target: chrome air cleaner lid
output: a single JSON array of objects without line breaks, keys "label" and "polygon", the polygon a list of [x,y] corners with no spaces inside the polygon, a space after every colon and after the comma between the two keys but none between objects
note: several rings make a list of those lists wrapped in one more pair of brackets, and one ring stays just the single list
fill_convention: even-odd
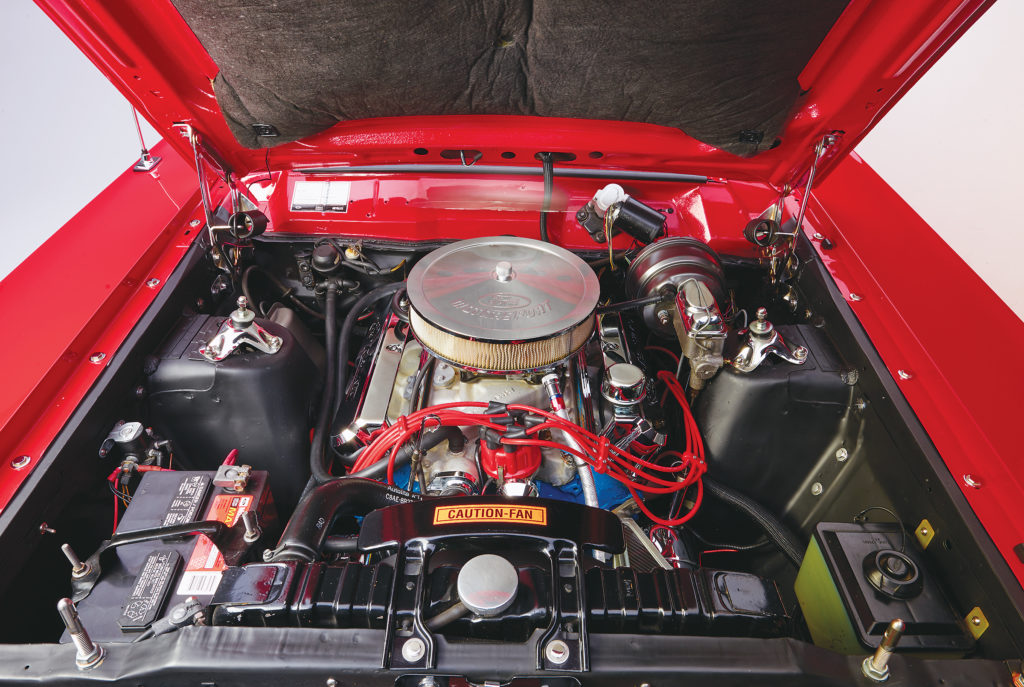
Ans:
[{"label": "chrome air cleaner lid", "polygon": [[460,241],[437,250],[421,259],[410,272],[407,289],[411,307],[410,320],[418,340],[436,355],[459,366],[482,371],[501,372],[532,371],[553,365],[576,353],[593,331],[593,313],[599,298],[599,283],[588,263],[558,246],[534,240],[514,237],[489,237]]}]

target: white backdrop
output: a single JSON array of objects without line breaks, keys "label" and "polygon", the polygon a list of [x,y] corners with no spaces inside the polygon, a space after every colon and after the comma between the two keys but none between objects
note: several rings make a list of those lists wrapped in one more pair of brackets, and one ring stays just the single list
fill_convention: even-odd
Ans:
[{"label": "white backdrop", "polygon": [[[1018,33],[1024,24],[1024,0],[1000,0],[928,73],[859,146],[858,151],[945,239],[1024,320],[1024,214],[1017,206],[1024,191],[1024,45]],[[137,137],[128,103],[32,2],[28,0],[5,0],[0,7],[0,122],[5,137],[0,167],[0,187],[5,192],[0,218],[0,278],[9,272],[138,157]],[[158,134],[142,122],[149,145],[158,140]]]}]

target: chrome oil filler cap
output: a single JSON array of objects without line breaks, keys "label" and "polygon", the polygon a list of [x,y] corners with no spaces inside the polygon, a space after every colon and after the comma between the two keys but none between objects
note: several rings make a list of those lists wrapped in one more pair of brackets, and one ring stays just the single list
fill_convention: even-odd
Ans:
[{"label": "chrome oil filler cap", "polygon": [[517,569],[504,557],[492,554],[481,554],[468,561],[459,572],[457,580],[457,594],[463,605],[477,615],[485,617],[495,617],[505,610],[514,602],[518,589],[519,582]]}]

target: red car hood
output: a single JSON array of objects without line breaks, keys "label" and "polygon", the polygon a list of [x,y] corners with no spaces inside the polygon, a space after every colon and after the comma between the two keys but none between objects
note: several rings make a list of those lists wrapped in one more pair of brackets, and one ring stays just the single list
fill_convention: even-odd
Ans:
[{"label": "red car hood", "polygon": [[[818,167],[820,176],[851,150],[876,122],[994,0],[834,0],[826,12],[821,3],[775,2],[754,10],[729,2],[694,2],[699,11],[683,29],[667,22],[660,26],[650,8],[616,9],[615,21],[593,19],[596,12],[580,9],[580,16],[552,16],[552,9],[533,8],[524,20],[524,37],[545,36],[549,44],[573,29],[577,37],[562,57],[524,47],[524,66],[487,65],[482,74],[474,73],[479,61],[459,54],[460,41],[478,29],[499,34],[497,49],[516,45],[517,33],[503,34],[508,11],[456,19],[442,49],[425,42],[441,65],[469,63],[468,73],[443,74],[439,82],[465,82],[446,103],[443,96],[397,79],[393,59],[403,51],[389,44],[420,26],[436,31],[437,17],[408,17],[399,27],[382,11],[376,21],[354,11],[329,29],[359,28],[345,33],[343,49],[322,48],[326,56],[343,62],[322,64],[296,92],[292,71],[308,49],[320,19],[301,11],[256,15],[260,3],[196,2],[192,0],[36,0],[42,8],[184,157],[193,157],[180,125],[192,126],[207,148],[239,176],[268,169],[390,163],[441,162],[440,150],[471,150],[498,164],[524,164],[524,154],[542,150],[566,153],[563,165],[672,171],[768,182],[777,187],[796,184],[809,167],[817,141],[829,133],[838,137]],[[367,80],[379,71],[389,79],[364,84],[367,92],[332,91],[312,100],[331,111],[309,114],[310,106],[300,103],[274,125],[277,136],[259,137],[258,118],[290,93],[317,92],[322,74],[361,68]],[[520,101],[495,95],[493,84],[507,77],[528,96]],[[616,106],[614,92],[622,98],[653,98],[651,107]],[[650,57],[649,62],[616,61],[611,52]],[[697,103],[697,113],[673,111],[673,103]],[[745,111],[763,112],[752,127],[743,127]],[[580,69],[580,61],[604,60],[602,69]],[[736,78],[744,80],[740,93],[722,85]],[[397,97],[367,103],[369,92]],[[422,71],[415,54],[403,65]],[[349,119],[347,112],[374,114],[368,118]],[[326,122],[339,122],[317,133],[307,133]],[[610,40],[622,50],[601,52]],[[282,76],[273,71],[280,54]]]}]

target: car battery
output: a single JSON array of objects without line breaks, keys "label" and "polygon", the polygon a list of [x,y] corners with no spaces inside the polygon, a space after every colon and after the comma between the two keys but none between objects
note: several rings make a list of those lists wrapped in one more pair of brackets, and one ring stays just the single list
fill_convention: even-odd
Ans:
[{"label": "car battery", "polygon": [[[245,562],[272,543],[279,530],[276,511],[268,485],[268,472],[253,471],[241,490],[214,485],[214,471],[154,471],[144,473],[116,530],[119,535],[153,528],[216,519],[231,528],[218,548],[206,535],[126,544],[105,552],[101,559],[102,573],[89,594],[77,604],[81,620],[94,640],[102,642],[130,642],[166,613],[167,609],[193,595],[204,605],[212,598],[225,568]],[[242,515],[249,510],[255,511],[263,533],[258,541],[245,542]],[[70,641],[66,633],[62,641]]]}]

